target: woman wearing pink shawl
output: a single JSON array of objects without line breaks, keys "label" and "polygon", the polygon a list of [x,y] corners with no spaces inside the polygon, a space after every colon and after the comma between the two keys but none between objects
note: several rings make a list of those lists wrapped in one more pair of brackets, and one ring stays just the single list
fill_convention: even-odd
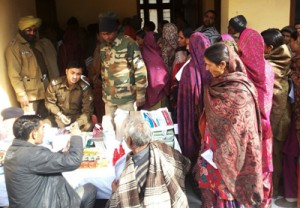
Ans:
[{"label": "woman wearing pink shawl", "polygon": [[197,33],[192,34],[189,40],[189,47],[191,58],[188,64],[186,64],[182,71],[182,75],[178,87],[177,112],[178,132],[178,141],[180,145],[183,155],[188,157],[191,161],[193,166],[196,162],[200,147],[201,143],[201,138],[200,133],[198,129],[198,122],[203,109],[203,87],[204,85],[210,77],[210,73],[205,70],[205,66],[204,59],[203,55],[206,48],[209,47],[210,43],[206,36],[199,32],[195,32]]},{"label": "woman wearing pink shawl", "polygon": [[253,82],[256,88],[258,95],[258,103],[261,117],[262,133],[262,146],[263,176],[264,198],[262,205],[262,207],[270,207],[272,198],[272,174],[273,170],[272,157],[272,131],[270,123],[270,114],[272,105],[272,101],[274,82],[274,73],[271,66],[264,58],[264,41],[261,35],[256,31],[252,29],[248,28],[243,31],[238,42],[239,55],[245,66],[248,78]]},{"label": "woman wearing pink shawl", "polygon": [[141,107],[142,109],[153,110],[166,106],[166,103],[163,103],[163,100],[169,92],[169,83],[170,79],[168,69],[164,63],[161,54],[161,50],[159,46],[156,42],[154,36],[154,32],[147,32],[144,38],[143,45],[141,49],[142,56],[147,68],[148,86],[146,92],[146,99],[145,104]]},{"label": "woman wearing pink shawl", "polygon": [[[194,168],[193,172],[198,185],[201,191],[202,207],[235,208],[242,205],[246,207],[257,206],[259,208],[263,198],[262,173],[261,133],[260,116],[257,100],[257,93],[254,85],[247,77],[245,69],[243,64],[237,55],[230,47],[223,43],[217,43],[206,49],[204,56],[206,68],[213,75],[209,83],[205,86],[204,93],[204,110],[200,122],[200,129],[202,137],[202,143],[198,161]],[[203,155],[208,152],[211,152],[213,162]]]}]

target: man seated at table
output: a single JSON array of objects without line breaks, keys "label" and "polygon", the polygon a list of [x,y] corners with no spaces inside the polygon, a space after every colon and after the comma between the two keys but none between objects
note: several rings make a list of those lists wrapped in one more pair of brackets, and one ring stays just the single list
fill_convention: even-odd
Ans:
[{"label": "man seated at table", "polygon": [[109,207],[153,207],[156,205],[160,207],[188,207],[188,202],[185,193],[185,177],[190,168],[190,161],[176,150],[163,143],[156,141],[152,141],[152,134],[148,123],[144,120],[140,114],[129,115],[128,121],[126,119],[125,138],[126,145],[133,151],[127,155],[125,167],[118,181],[116,179],[112,184],[112,191],[114,192],[109,202]]},{"label": "man seated at table", "polygon": [[[10,145],[11,145],[14,138],[12,127],[15,120],[17,118],[23,115],[25,111],[21,108],[17,107],[9,107],[2,110],[1,113],[2,121],[0,118],[0,175],[3,174],[3,167],[5,154]],[[0,179],[0,202],[0,207],[8,207],[9,203],[8,201],[8,197],[5,185],[5,183],[1,183],[2,182],[4,182],[4,176],[2,175]]]},{"label": "man seated at table", "polygon": [[91,184],[86,184],[80,187],[75,190],[71,187],[63,176],[61,172],[75,170],[80,166],[82,160],[83,152],[82,138],[79,136],[80,132],[78,126],[74,125],[71,131],[70,147],[69,151],[64,153],[58,152],[51,152],[48,148],[38,145],[42,143],[44,134],[42,121],[40,117],[36,115],[25,115],[18,118],[13,125],[13,130],[15,137],[14,141],[7,151],[4,163],[4,171],[7,190],[9,198],[9,203],[11,207],[33,208],[37,207],[41,208],[74,207],[80,207],[93,208],[96,196],[96,188]]},{"label": "man seated at table", "polygon": [[76,122],[80,127],[81,131],[88,131],[92,129],[92,124],[91,117],[93,113],[93,99],[91,91],[89,84],[81,79],[82,73],[82,67],[79,62],[75,61],[71,61],[68,65],[65,76],[52,80],[48,86],[46,92],[45,101],[45,105],[51,114],[49,118],[53,126],[58,126],[60,129],[71,124],[71,127]]}]

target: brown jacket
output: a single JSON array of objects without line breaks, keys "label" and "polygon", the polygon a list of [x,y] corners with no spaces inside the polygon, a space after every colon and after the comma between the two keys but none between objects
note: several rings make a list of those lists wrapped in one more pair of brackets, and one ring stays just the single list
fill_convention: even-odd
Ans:
[{"label": "brown jacket", "polygon": [[45,105],[49,112],[56,115],[60,112],[67,116],[73,117],[74,116],[79,117],[75,120],[78,122],[79,126],[83,125],[91,120],[91,116],[93,112],[93,99],[92,95],[91,90],[88,84],[81,80],[75,84],[75,86],[71,91],[68,87],[66,77],[59,77],[61,78],[53,79],[47,87],[45,101]]},{"label": "brown jacket", "polygon": [[47,67],[49,77],[49,81],[60,76],[59,73],[59,71],[57,63],[57,53],[55,48],[50,40],[46,38],[41,38],[43,39],[38,40],[36,44],[36,48],[42,53],[45,63]]},{"label": "brown jacket", "polygon": [[6,51],[6,58],[8,70],[8,75],[12,85],[14,89],[18,100],[21,97],[27,95],[29,101],[41,100],[45,98],[45,89],[43,84],[41,71],[37,63],[37,61],[32,50],[31,50],[28,42],[19,34],[18,34],[14,40],[10,43]]}]

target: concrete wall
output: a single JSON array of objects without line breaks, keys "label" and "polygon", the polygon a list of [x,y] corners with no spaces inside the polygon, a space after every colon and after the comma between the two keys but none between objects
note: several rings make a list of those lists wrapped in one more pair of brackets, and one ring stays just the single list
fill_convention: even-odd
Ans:
[{"label": "concrete wall", "polygon": [[17,32],[17,22],[20,17],[28,15],[35,15],[35,0],[0,0],[0,27],[1,31],[0,40],[0,112],[4,108],[12,106],[17,106],[18,102],[16,101],[15,94],[12,88],[8,79],[6,64],[5,57],[5,50],[8,44],[15,36]]},{"label": "concrete wall", "polygon": [[202,4],[202,8],[203,8],[202,14],[208,10],[214,9],[214,1],[212,0],[203,0]]},{"label": "concrete wall", "polygon": [[136,0],[90,0],[86,1],[80,0],[56,0],[57,13],[57,17],[59,24],[62,29],[65,29],[67,20],[72,16],[75,16],[79,20],[79,24],[84,27],[92,23],[98,23],[98,15],[103,12],[112,11],[116,12],[119,16],[121,21],[124,17],[130,17],[137,14]]},{"label": "concrete wall", "polygon": [[221,13],[222,16],[221,21],[221,33],[227,33],[227,28],[229,19],[237,15],[242,14],[245,16],[248,22],[248,26],[260,32],[266,29],[271,28],[278,28],[280,29],[285,26],[289,25],[290,15],[290,1],[286,0],[222,0]]}]

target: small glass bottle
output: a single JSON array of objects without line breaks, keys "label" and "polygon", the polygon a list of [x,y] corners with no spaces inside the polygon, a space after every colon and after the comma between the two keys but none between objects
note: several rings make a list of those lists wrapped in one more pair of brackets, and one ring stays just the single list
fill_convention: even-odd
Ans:
[{"label": "small glass bottle", "polygon": [[125,151],[122,145],[122,143],[120,143],[119,148],[119,157],[123,157],[121,156],[125,155]]},{"label": "small glass bottle", "polygon": [[98,123],[96,123],[93,129],[93,138],[103,138],[103,131],[101,127]]},{"label": "small glass bottle", "polygon": [[116,163],[120,157],[117,147],[116,149],[115,147],[113,155],[113,158],[112,163],[113,161],[113,165],[114,167]]}]

